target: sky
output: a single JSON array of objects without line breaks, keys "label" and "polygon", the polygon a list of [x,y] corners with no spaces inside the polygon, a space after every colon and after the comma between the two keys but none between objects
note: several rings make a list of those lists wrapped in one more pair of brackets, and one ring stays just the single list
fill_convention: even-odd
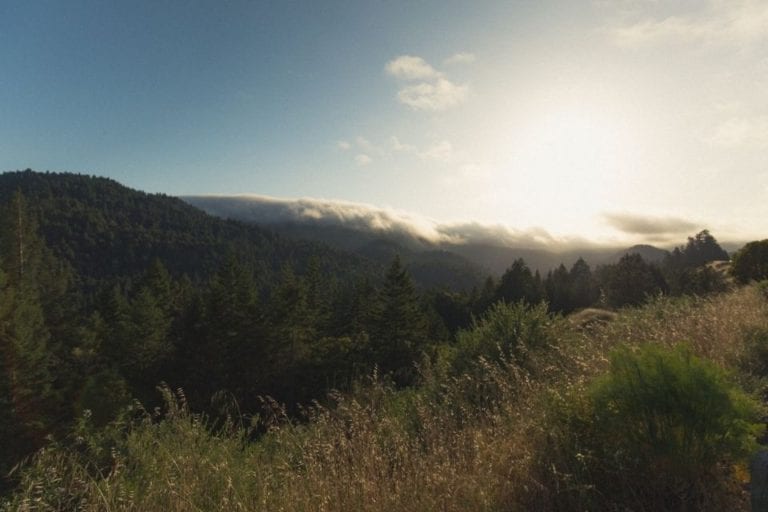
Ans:
[{"label": "sky", "polygon": [[758,0],[361,1],[153,0],[116,1],[4,0],[0,2],[0,170],[36,169],[108,176],[130,187],[173,195],[250,194],[280,198],[311,198],[369,205],[440,223],[478,223],[546,233],[556,239],[580,238],[602,243],[678,241],[706,227],[720,240],[765,239],[768,226],[768,2]]}]

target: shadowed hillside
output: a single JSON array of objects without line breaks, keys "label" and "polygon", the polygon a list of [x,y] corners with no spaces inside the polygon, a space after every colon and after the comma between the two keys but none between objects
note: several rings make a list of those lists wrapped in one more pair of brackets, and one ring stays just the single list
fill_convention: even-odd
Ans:
[{"label": "shadowed hillside", "polygon": [[161,194],[149,194],[126,187],[110,179],[69,173],[39,173],[28,170],[0,174],[0,202],[6,203],[17,190],[25,195],[40,224],[41,233],[52,250],[72,265],[80,277],[86,280],[97,280],[117,276],[134,275],[144,271],[155,258],[161,260],[173,274],[206,277],[222,265],[230,255],[234,255],[267,282],[282,265],[291,264],[303,269],[310,258],[319,258],[329,271],[336,273],[341,269],[346,274],[362,271],[370,265],[365,259],[334,250],[323,244],[287,239],[265,229],[235,221],[213,217],[179,199]]}]

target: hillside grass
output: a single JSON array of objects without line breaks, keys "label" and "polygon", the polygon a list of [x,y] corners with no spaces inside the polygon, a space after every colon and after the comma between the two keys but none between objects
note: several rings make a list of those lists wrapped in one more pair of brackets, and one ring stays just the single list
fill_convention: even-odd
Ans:
[{"label": "hillside grass", "polygon": [[[2,510],[181,511],[212,510],[309,511],[472,511],[585,510],[590,502],[607,510],[684,510],[689,504],[665,501],[657,495],[638,495],[632,503],[599,494],[598,472],[600,461],[584,464],[585,454],[567,443],[592,427],[582,424],[579,409],[593,382],[608,371],[612,351],[620,346],[630,351],[649,343],[669,348],[684,344],[692,353],[726,371],[732,380],[754,395],[763,393],[765,378],[760,361],[768,353],[768,300],[754,285],[707,298],[659,298],[642,307],[620,311],[613,320],[576,325],[567,319],[535,317],[536,343],[528,343],[527,334],[511,340],[510,350],[488,346],[471,365],[455,359],[465,350],[475,350],[471,331],[433,364],[423,364],[421,386],[399,391],[375,376],[352,393],[332,396],[327,403],[307,408],[304,421],[290,421],[276,403],[266,403],[265,413],[245,424],[240,421],[215,424],[189,411],[182,392],[164,388],[164,411],[138,412],[102,431],[93,431],[84,419],[73,442],[46,448],[19,470],[19,490],[3,504]],[[697,482],[685,491],[696,494],[696,510],[748,510],[746,461],[726,461],[707,474],[717,479]],[[637,475],[627,472],[615,476],[630,488]],[[492,325],[479,323],[473,332],[493,332]]]}]

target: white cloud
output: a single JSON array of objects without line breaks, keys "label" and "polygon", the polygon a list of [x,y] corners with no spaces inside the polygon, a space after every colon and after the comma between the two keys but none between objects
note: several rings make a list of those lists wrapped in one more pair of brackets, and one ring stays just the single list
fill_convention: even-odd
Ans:
[{"label": "white cloud", "polygon": [[236,196],[191,196],[183,199],[214,215],[251,222],[257,222],[266,224],[308,220],[323,225],[338,225],[360,230],[370,230],[386,232],[397,232],[434,242],[447,242],[460,241],[460,237],[441,233],[439,225],[430,219],[403,211],[344,201],[308,198],[294,199],[284,199],[255,195],[240,195]]},{"label": "white cloud", "polygon": [[350,142],[346,140],[341,140],[337,141],[337,148],[343,151],[348,151],[352,146]]},{"label": "white cloud", "polygon": [[701,11],[682,16],[648,17],[642,20],[609,29],[615,42],[624,46],[639,46],[666,43],[691,43],[734,44],[741,45],[768,40],[768,3],[763,0],[710,0],[699,4],[704,7]]},{"label": "white cloud", "polygon": [[415,146],[401,142],[398,137],[392,136],[390,139],[390,144],[393,151],[397,152],[401,152],[408,153],[415,152],[416,150]]},{"label": "white cloud", "polygon": [[417,56],[401,55],[390,61],[386,64],[385,69],[390,75],[400,79],[409,80],[420,80],[437,78],[443,76],[422,58]]},{"label": "white cloud", "polygon": [[444,140],[431,146],[418,154],[423,158],[429,160],[437,161],[443,163],[449,163],[454,160],[455,154],[453,147],[449,141]]},{"label": "white cloud", "polygon": [[369,165],[373,161],[371,157],[365,154],[360,153],[362,154],[357,154],[355,157],[355,162],[360,166],[365,166]]},{"label": "white cloud", "polygon": [[[385,67],[388,74],[407,83],[400,88],[397,95],[399,101],[415,110],[432,111],[441,111],[455,106],[465,101],[468,95],[468,86],[456,84],[445,77],[443,73],[435,69],[421,57],[406,55],[402,55],[388,62]],[[471,54],[457,54],[449,59],[457,58],[468,60]]]},{"label": "white cloud", "polygon": [[476,57],[473,53],[467,52],[461,52],[453,55],[444,60],[443,64],[447,66],[458,64],[467,64],[475,62]]},{"label": "white cloud", "polygon": [[240,195],[236,196],[190,196],[182,198],[193,205],[217,216],[264,224],[304,221],[320,225],[341,226],[359,230],[369,230],[397,234],[432,243],[463,244],[476,243],[490,245],[524,248],[539,248],[553,250],[565,250],[572,246],[583,247],[593,245],[584,240],[572,238],[557,238],[541,228],[535,228],[520,230],[497,224],[493,225],[470,222],[439,223],[429,218],[403,211],[344,201],[308,198],[294,199],[284,199],[255,195]]},{"label": "white cloud", "polygon": [[424,82],[407,86],[399,90],[397,96],[400,102],[416,110],[435,111],[445,110],[458,105],[465,101],[468,95],[468,87],[464,85],[457,85],[444,78],[441,78],[433,82]]}]

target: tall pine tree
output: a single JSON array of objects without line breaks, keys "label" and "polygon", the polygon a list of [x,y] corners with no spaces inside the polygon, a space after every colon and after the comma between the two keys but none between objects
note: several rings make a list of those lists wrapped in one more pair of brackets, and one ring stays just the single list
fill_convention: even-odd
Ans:
[{"label": "tall pine tree", "polygon": [[410,276],[402,264],[400,258],[396,255],[386,274],[384,284],[378,298],[378,310],[374,324],[371,342],[372,355],[382,372],[391,373],[398,384],[409,384],[413,382],[416,374],[414,364],[421,356],[427,345],[428,321]]},{"label": "tall pine tree", "polygon": [[44,437],[55,423],[58,404],[53,387],[54,379],[53,370],[55,363],[50,346],[50,334],[46,326],[41,299],[40,275],[44,246],[37,233],[36,223],[28,211],[24,197],[18,191],[0,215],[0,265],[3,270],[0,274],[0,393],[1,418],[0,423],[0,461],[11,461],[28,451],[41,445]]}]

